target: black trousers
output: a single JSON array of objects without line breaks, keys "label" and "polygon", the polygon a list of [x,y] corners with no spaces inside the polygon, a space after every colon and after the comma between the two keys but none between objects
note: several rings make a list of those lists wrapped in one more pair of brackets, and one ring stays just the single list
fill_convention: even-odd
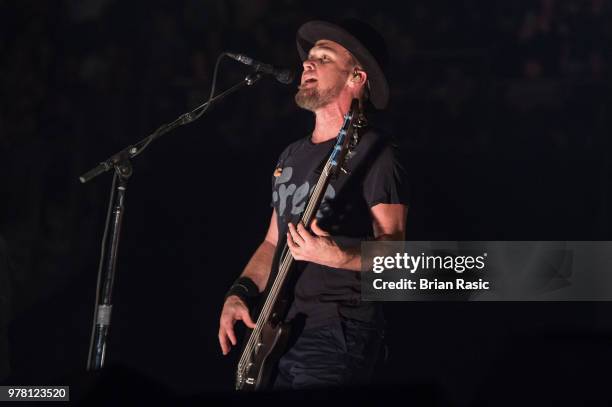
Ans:
[{"label": "black trousers", "polygon": [[383,343],[384,329],[379,326],[358,321],[345,319],[338,319],[320,327],[304,329],[284,355],[280,359],[278,367],[278,373],[273,385],[273,390],[302,389],[363,384],[370,381],[376,363]]}]

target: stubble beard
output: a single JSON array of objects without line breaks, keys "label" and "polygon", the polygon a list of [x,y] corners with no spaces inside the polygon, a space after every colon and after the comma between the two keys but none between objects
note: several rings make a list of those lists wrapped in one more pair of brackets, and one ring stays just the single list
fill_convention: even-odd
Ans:
[{"label": "stubble beard", "polygon": [[302,108],[313,112],[329,104],[338,97],[343,87],[343,83],[338,83],[335,87],[326,89],[320,90],[315,86],[301,89],[295,94],[295,101],[298,106]]}]

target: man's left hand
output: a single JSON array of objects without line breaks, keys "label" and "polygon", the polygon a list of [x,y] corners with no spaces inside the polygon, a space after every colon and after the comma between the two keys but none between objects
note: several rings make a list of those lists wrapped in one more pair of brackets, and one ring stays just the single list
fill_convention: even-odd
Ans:
[{"label": "man's left hand", "polygon": [[287,232],[287,243],[293,257],[297,260],[307,261],[331,267],[337,267],[342,264],[344,253],[331,238],[329,233],[326,232],[319,227],[316,218],[311,225],[312,233],[306,229],[302,223],[298,223],[297,227],[291,223],[288,224],[289,232]]}]

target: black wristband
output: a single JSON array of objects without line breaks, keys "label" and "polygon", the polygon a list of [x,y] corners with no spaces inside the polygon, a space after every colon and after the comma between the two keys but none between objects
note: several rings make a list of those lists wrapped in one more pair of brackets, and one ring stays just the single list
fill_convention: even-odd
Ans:
[{"label": "black wristband", "polygon": [[259,290],[257,286],[253,281],[253,280],[247,277],[239,277],[233,284],[225,295],[225,299],[232,295],[235,295],[245,302],[249,309],[253,306],[255,301],[259,296]]}]

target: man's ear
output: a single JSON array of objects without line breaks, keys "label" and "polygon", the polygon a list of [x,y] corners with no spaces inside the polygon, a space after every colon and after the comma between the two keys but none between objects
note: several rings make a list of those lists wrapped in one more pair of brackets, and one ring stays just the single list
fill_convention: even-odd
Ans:
[{"label": "man's ear", "polygon": [[351,73],[350,83],[356,85],[365,85],[365,84],[367,80],[367,73],[361,69],[355,68],[352,74]]}]

